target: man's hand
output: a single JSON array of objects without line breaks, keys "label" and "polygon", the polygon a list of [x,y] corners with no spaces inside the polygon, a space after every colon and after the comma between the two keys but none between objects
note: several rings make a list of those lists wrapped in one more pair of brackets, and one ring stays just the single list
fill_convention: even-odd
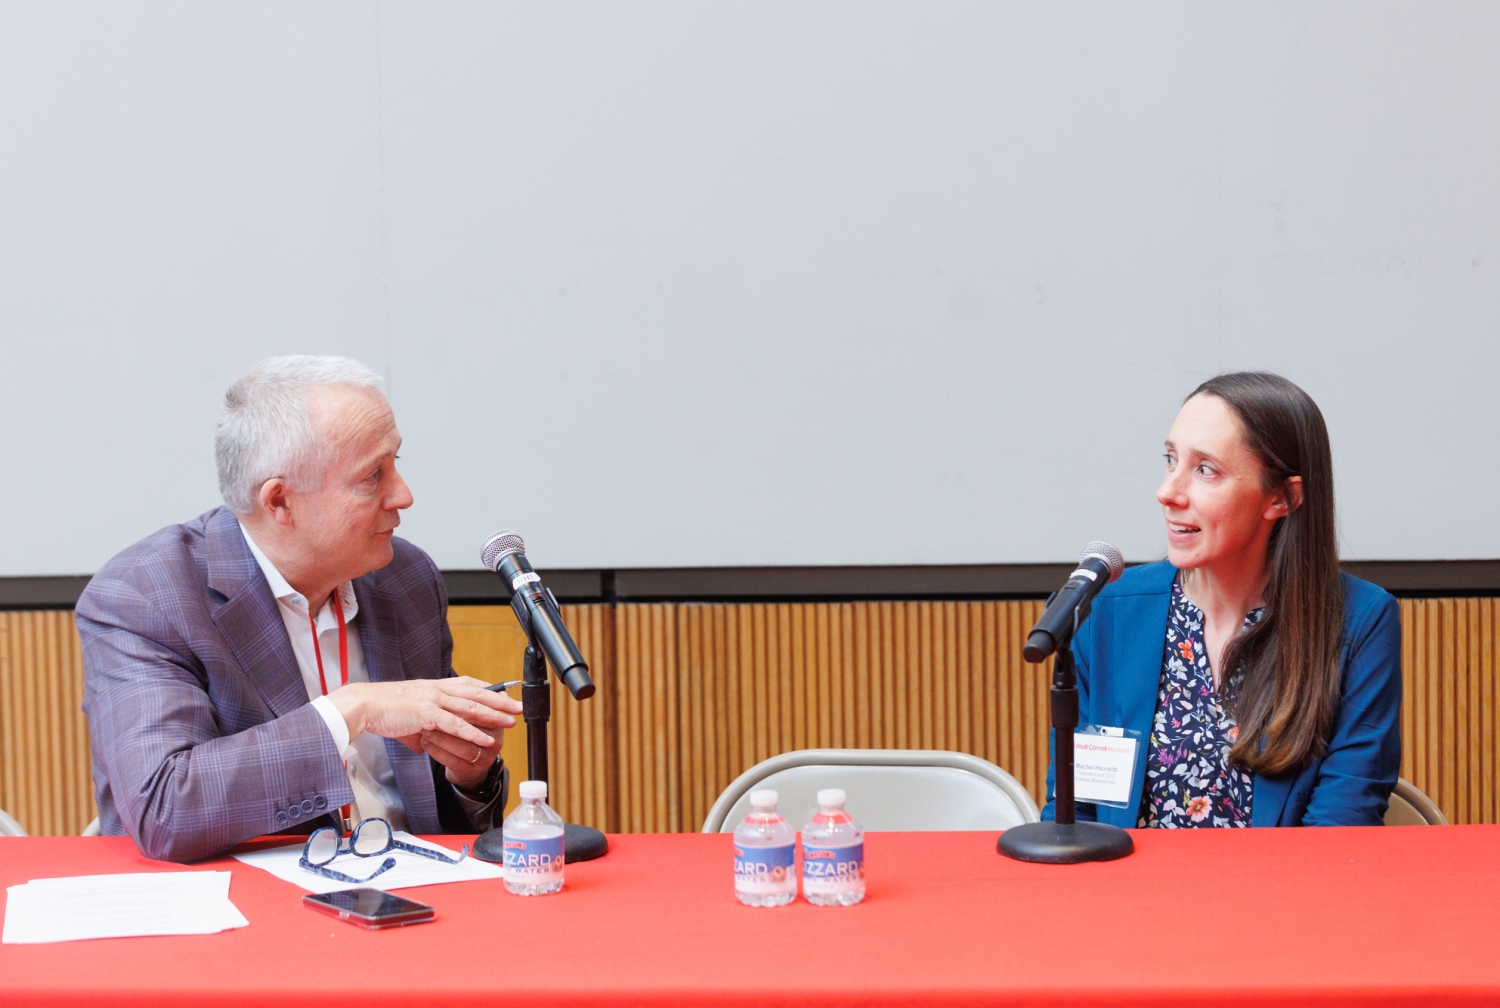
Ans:
[{"label": "man's hand", "polygon": [[[494,746],[482,747],[440,731],[424,731],[414,738],[400,740],[416,751],[424,752],[445,767],[445,776],[450,783],[469,791],[478,791],[484,783],[494,762],[499,758],[501,740],[497,731]],[[519,713],[519,701],[513,701],[516,705]]]},{"label": "man's hand", "polygon": [[[465,745],[468,751],[459,754],[466,760],[473,756],[475,749],[498,751],[503,729],[514,726],[522,704],[502,693],[486,691],[485,683],[467,676],[441,679],[421,679],[387,683],[350,683],[327,695],[348,725],[351,740],[366,732],[402,741],[417,752],[421,744],[412,744],[424,733],[439,733]],[[488,766],[481,755],[474,763]]]}]

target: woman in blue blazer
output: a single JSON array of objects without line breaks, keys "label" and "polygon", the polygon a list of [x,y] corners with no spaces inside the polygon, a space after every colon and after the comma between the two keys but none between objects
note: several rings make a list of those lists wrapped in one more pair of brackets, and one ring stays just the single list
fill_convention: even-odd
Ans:
[{"label": "woman in blue blazer", "polygon": [[[1168,560],[1129,570],[1099,595],[1073,643],[1079,683],[1080,723],[1139,731],[1144,772],[1136,772],[1128,808],[1078,802],[1077,816],[1125,827],[1381,825],[1400,762],[1401,635],[1397,602],[1381,588],[1338,571],[1331,460],[1326,427],[1316,404],[1298,386],[1274,374],[1237,372],[1206,381],[1185,402],[1166,441],[1166,476],[1158,494],[1167,527]],[[1043,818],[1052,818],[1052,768]]]}]

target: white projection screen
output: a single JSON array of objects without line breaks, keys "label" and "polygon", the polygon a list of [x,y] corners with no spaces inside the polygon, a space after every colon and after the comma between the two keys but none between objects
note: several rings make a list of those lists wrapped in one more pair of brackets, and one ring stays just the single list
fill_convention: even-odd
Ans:
[{"label": "white projection screen", "polygon": [[1066,561],[1090,538],[1113,540],[1132,561],[1163,555],[1156,490],[1162,440],[1181,397],[1219,370],[1271,368],[1301,383],[1321,404],[1333,433],[1344,555],[1355,560],[1500,558],[1496,437],[1500,354],[1500,5],[1489,3],[595,2],[0,3],[0,409],[6,491],[0,499],[0,576],[87,574],[141,535],[217,505],[211,429],[223,388],[258,357],[297,352],[353,355],[386,375],[416,499],[402,529],[445,569],[477,569],[476,548],[498,526],[520,530],[537,565],[554,568],[1042,563]]}]

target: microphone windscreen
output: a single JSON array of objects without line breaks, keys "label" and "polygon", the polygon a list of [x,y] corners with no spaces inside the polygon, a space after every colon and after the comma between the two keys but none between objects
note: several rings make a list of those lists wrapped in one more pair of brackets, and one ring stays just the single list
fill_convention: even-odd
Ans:
[{"label": "microphone windscreen", "polygon": [[1110,571],[1110,582],[1118,579],[1123,571],[1124,565],[1123,557],[1116,548],[1110,544],[1100,541],[1094,541],[1087,544],[1084,548],[1079,559],[1080,564],[1090,556],[1098,557],[1106,562]]},{"label": "microphone windscreen", "polygon": [[517,553],[524,553],[525,549],[524,541],[515,531],[503,528],[487,539],[481,548],[480,557],[485,567],[494,571],[504,557]]}]

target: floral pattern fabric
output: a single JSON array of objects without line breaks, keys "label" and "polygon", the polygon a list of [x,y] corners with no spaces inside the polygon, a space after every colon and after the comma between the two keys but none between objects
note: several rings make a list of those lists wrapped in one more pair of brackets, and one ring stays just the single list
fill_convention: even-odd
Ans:
[{"label": "floral pattern fabric", "polygon": [[[1233,717],[1226,712],[1216,691],[1204,640],[1203,613],[1182,591],[1179,575],[1173,584],[1159,694],[1147,751],[1146,778],[1139,823],[1143,827],[1246,827],[1250,825],[1254,777],[1230,764],[1227,756],[1239,733]],[[1257,609],[1246,615],[1246,627],[1258,621],[1265,610]]]}]

